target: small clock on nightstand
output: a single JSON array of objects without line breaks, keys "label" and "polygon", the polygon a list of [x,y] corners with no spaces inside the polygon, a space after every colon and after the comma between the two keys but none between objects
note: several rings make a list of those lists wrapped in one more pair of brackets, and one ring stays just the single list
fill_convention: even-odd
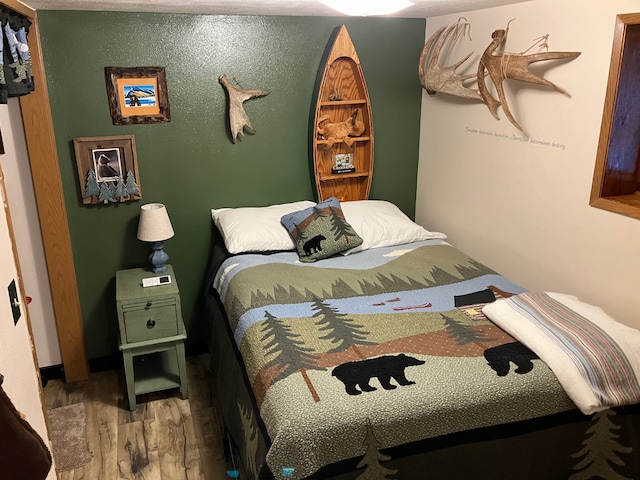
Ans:
[{"label": "small clock on nightstand", "polygon": [[184,344],[186,334],[182,317],[179,290],[171,264],[167,266],[167,271],[161,275],[142,268],[116,271],[116,297],[120,342],[119,347],[123,355],[128,402],[130,410],[136,410],[136,395],[178,387],[184,399],[188,398]]}]

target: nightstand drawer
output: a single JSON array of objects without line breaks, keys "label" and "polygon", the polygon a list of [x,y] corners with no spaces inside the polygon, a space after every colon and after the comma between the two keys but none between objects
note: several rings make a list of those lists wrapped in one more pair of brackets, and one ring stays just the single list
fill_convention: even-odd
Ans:
[{"label": "nightstand drawer", "polygon": [[130,343],[172,336],[178,334],[178,324],[177,320],[178,314],[175,299],[170,298],[156,301],[139,302],[123,305],[122,308],[126,339],[126,343]]}]

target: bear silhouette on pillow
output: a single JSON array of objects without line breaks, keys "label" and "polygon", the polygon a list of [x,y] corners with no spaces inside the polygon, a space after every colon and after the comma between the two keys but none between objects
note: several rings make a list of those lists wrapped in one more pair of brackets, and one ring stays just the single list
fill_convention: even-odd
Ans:
[{"label": "bear silhouette on pillow", "polygon": [[317,235],[304,243],[303,247],[304,253],[308,256],[312,255],[312,253],[317,253],[322,251],[321,242],[327,238],[322,235]]}]

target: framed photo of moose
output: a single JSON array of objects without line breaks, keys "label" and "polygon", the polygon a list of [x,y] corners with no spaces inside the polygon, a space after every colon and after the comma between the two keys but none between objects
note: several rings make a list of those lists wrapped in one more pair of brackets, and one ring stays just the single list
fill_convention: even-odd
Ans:
[{"label": "framed photo of moose", "polygon": [[89,137],[77,138],[73,140],[80,185],[82,204],[102,204],[119,203],[142,198],[139,177],[134,135],[124,135],[122,136],[98,137]]},{"label": "framed photo of moose", "polygon": [[105,67],[105,74],[110,113],[114,125],[122,125],[170,122],[170,111],[166,81],[165,67]]}]

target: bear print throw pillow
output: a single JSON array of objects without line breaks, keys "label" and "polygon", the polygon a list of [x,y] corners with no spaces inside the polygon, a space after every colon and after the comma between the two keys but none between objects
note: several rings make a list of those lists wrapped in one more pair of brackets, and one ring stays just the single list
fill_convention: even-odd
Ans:
[{"label": "bear print throw pillow", "polygon": [[358,246],[362,244],[362,239],[345,219],[338,198],[332,197],[324,201],[306,209],[282,216],[281,221],[288,231],[296,245],[300,261],[305,262],[312,262],[332,256]]}]

